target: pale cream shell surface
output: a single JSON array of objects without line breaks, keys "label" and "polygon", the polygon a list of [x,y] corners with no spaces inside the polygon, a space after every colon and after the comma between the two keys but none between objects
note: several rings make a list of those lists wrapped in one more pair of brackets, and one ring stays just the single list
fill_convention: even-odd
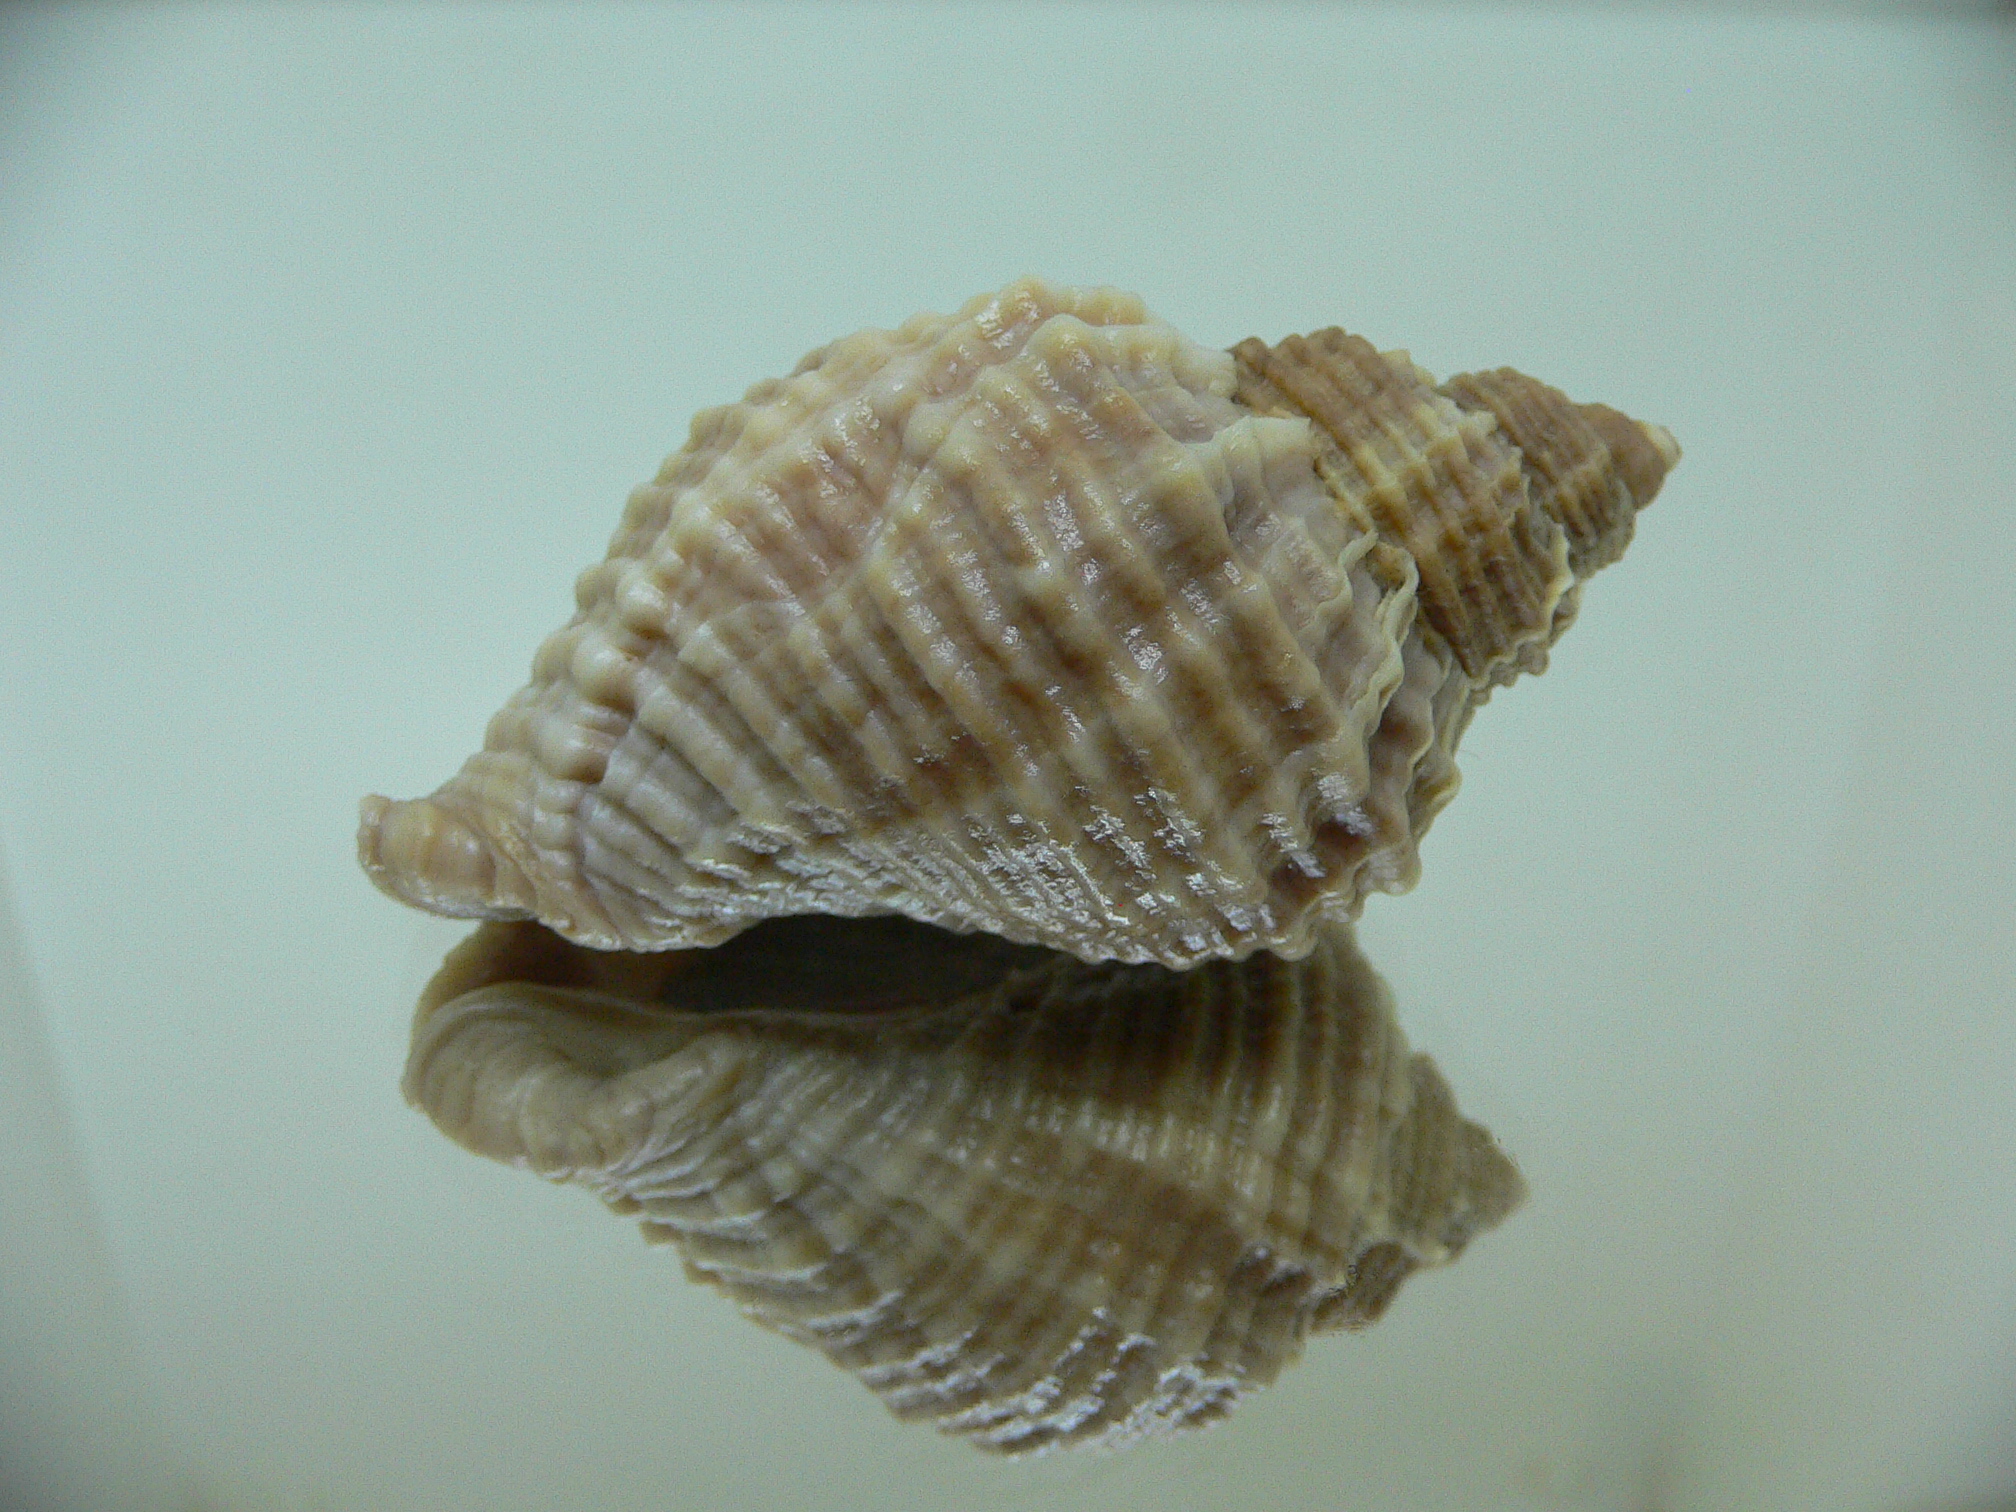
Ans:
[{"label": "pale cream shell surface", "polygon": [[[1348,518],[1319,478],[1320,441],[1306,417],[1256,414],[1234,402],[1234,358],[1193,343],[1114,290],[1056,289],[1032,279],[943,315],[838,340],[738,403],[699,415],[687,446],[632,497],[607,558],[580,577],[578,615],[539,650],[531,683],[496,716],[481,753],[429,800],[367,800],[359,853],[375,881],[408,902],[461,917],[537,918],[584,945],[650,950],[714,944],[769,916],[891,913],[1103,959],[1168,963],[1309,949],[1321,918],[1353,915],[1368,892],[1411,885],[1419,834],[1456,785],[1452,756],[1473,692],[1443,640],[1414,626],[1416,569],[1408,554]],[[1544,610],[1570,586],[1563,568]]]},{"label": "pale cream shell surface", "polygon": [[1432,1062],[1407,1048],[1387,993],[1341,925],[1326,926],[1302,961],[1261,954],[1175,973],[1159,967],[1103,964],[909,923],[807,918],[766,923],[718,950],[637,955],[584,951],[534,924],[487,924],[449,957],[416,1013],[406,1092],[448,1135],[476,1152],[595,1190],[757,1321],[810,1345],[855,1374],[895,1412],[1008,1454],[1132,1440],[1213,1421],[1294,1360],[1309,1333],[1371,1323],[1413,1270],[1446,1263],[1522,1200],[1519,1173],[1482,1128],[1463,1119]]}]

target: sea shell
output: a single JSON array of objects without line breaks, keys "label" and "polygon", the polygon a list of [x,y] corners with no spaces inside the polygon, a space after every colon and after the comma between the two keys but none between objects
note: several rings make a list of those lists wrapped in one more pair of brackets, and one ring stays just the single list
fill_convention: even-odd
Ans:
[{"label": "sea shell", "polygon": [[1175,973],[1159,966],[1089,965],[1070,956],[894,919],[799,918],[764,923],[714,951],[629,954],[585,951],[533,923],[486,924],[449,957],[418,1008],[405,1089],[445,1132],[474,1151],[595,1190],[759,1322],[817,1348],[870,1386],[893,1411],[1009,1454],[1137,1438],[1214,1420],[1296,1358],[1307,1334],[1376,1320],[1410,1271],[1447,1262],[1522,1200],[1519,1174],[1481,1127],[1463,1120],[1428,1057],[1408,1052],[1385,990],[1340,924],[1324,925],[1298,962],[1263,953]]},{"label": "sea shell", "polygon": [[1103,959],[1189,963],[1312,948],[1324,920],[1353,917],[1368,893],[1412,884],[1420,835],[1455,788],[1454,747],[1475,704],[1521,671],[1536,671],[1574,611],[1582,577],[1616,557],[1678,453],[1669,435],[1502,369],[1437,385],[1408,359],[1334,330],[1216,353],[1190,342],[1127,295],[1020,282],[961,310],[839,340],[736,404],[699,415],[687,445],[632,497],[606,559],[578,580],[579,613],[538,651],[531,683],[495,717],[482,751],[430,799],[365,802],[359,855],[375,882],[402,900],[455,916],[539,920],[580,944],[647,951],[715,944],[771,916],[896,914]]}]

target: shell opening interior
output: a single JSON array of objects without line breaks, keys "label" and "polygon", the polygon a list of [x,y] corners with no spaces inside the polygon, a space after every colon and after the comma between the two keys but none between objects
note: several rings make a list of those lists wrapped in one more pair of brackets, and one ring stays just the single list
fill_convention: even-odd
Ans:
[{"label": "shell opening interior", "polygon": [[763,921],[714,949],[660,952],[601,951],[581,947],[534,923],[478,932],[467,971],[450,977],[455,996],[495,982],[561,989],[616,1001],[640,1014],[714,1014],[753,1010],[823,1014],[871,1014],[950,1004],[992,988],[1007,974],[1048,964],[1056,953],[986,935],[955,933],[896,915],[852,919],[823,915],[801,915]]}]

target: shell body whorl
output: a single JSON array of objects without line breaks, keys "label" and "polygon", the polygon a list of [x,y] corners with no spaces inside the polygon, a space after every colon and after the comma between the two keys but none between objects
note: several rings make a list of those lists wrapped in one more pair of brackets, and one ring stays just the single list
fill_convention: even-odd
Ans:
[{"label": "shell body whorl", "polygon": [[891,913],[1099,959],[1169,964],[1309,950],[1322,919],[1353,916],[1369,893],[1412,884],[1420,835],[1455,788],[1454,747],[1474,704],[1518,672],[1537,670],[1574,608],[1579,575],[1613,559],[1674,456],[1669,437],[1504,371],[1433,386],[1411,363],[1336,332],[1217,353],[1192,343],[1123,294],[1021,282],[961,310],[839,340],[735,404],[699,415],[687,445],[632,497],[606,559],[580,577],[577,616],[538,651],[531,682],[493,720],[483,751],[431,799],[367,802],[359,855],[376,882],[402,899],[451,915],[539,920],[583,945],[653,951],[715,944],[768,917]]}]

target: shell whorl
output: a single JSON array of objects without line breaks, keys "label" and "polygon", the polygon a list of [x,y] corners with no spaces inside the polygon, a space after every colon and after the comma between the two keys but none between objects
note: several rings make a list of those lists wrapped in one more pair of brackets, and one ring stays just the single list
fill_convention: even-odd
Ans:
[{"label": "shell whorl", "polygon": [[1386,992],[1341,925],[1326,926],[1302,961],[1261,954],[1186,971],[1104,964],[900,921],[802,918],[767,922],[714,951],[627,955],[585,951],[532,924],[486,924],[450,956],[417,1011],[405,1089],[445,1133],[474,1151],[596,1192],[754,1318],[855,1372],[895,1412],[1008,1454],[1130,1440],[1213,1421],[1293,1361],[1309,1333],[1372,1323],[1412,1271],[1449,1262],[1522,1200],[1519,1172],[1480,1126],[1463,1120],[1433,1063],[1408,1049]]},{"label": "shell whorl", "polygon": [[1418,571],[1421,615],[1474,683],[1487,686],[1545,668],[1545,652],[1571,617],[1581,582],[1621,556],[1632,535],[1636,513],[1650,503],[1680,452],[1668,431],[1640,424],[1603,405],[1576,405],[1557,390],[1508,368],[1460,375],[1439,387],[1403,353],[1381,353],[1359,337],[1331,328],[1272,345],[1251,337],[1232,349],[1239,366],[1238,401],[1260,414],[1308,416],[1321,435],[1318,471],[1353,521],[1403,549]]},{"label": "shell whorl", "polygon": [[358,848],[373,881],[409,903],[458,916],[538,919],[583,945],[653,951],[716,944],[766,917],[892,913],[1102,959],[1170,964],[1310,949],[1319,925],[1415,880],[1419,836],[1455,788],[1454,748],[1474,705],[1519,671],[1536,671],[1573,611],[1579,576],[1613,558],[1677,452],[1664,434],[1502,370],[1434,386],[1410,363],[1336,331],[1217,353],[1196,345],[1116,291],[1058,289],[1030,279],[943,316],[845,338],[694,423],[691,439],[631,501],[606,557],[577,583],[578,614],[537,653],[532,682],[493,719],[483,751],[428,800],[367,800]]}]

